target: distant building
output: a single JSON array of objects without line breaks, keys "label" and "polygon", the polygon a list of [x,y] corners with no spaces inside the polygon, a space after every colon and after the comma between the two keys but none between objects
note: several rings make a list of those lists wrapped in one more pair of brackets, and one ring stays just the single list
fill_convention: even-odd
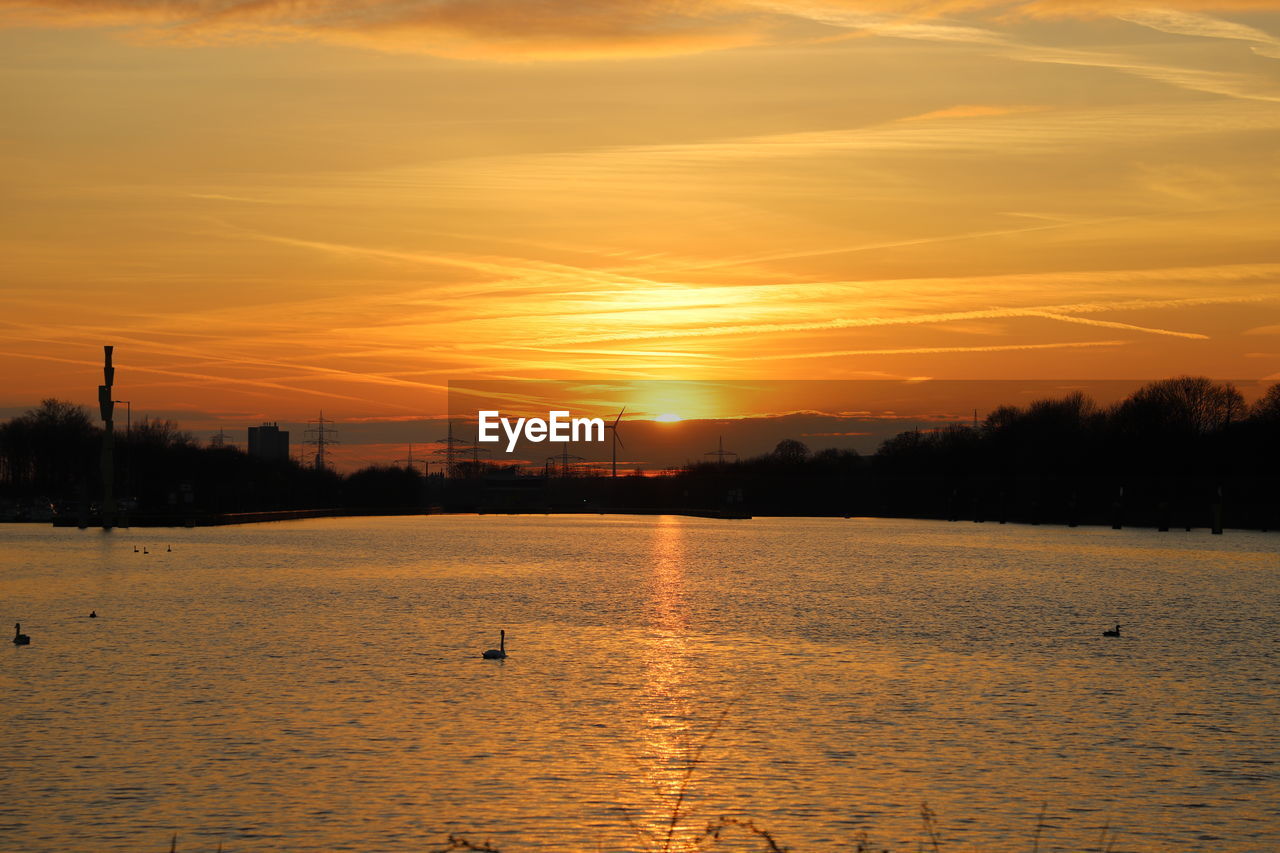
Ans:
[{"label": "distant building", "polygon": [[264,459],[285,461],[289,459],[289,432],[279,430],[278,425],[274,423],[264,423],[260,426],[248,428],[248,451],[250,455]]}]

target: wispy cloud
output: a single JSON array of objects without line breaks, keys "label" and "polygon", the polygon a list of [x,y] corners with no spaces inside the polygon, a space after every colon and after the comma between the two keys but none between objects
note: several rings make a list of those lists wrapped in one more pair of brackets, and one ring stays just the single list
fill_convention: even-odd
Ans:
[{"label": "wispy cloud", "polygon": [[1251,43],[1254,53],[1272,58],[1280,58],[1280,39],[1260,29],[1251,26],[1206,15],[1169,9],[1139,9],[1118,13],[1115,17],[1166,33],[1199,37],[1242,41]]},{"label": "wispy cloud", "polygon": [[1100,68],[1140,77],[1187,90],[1241,99],[1271,102],[1280,101],[1280,89],[1272,78],[1253,74],[1170,65],[1123,53],[1034,46],[1025,46],[1009,50],[1009,57],[1023,61]]},{"label": "wispy cloud", "polygon": [[921,326],[972,320],[1035,318],[1144,332],[1157,335],[1203,340],[1208,336],[1198,333],[1106,321],[1080,315],[1117,311],[1127,311],[1264,301],[1263,297],[1251,295],[1225,295],[1177,299],[1143,299],[1117,300],[1110,303],[1081,303],[990,308],[972,310],[937,312],[905,312],[897,316],[847,316],[800,322],[762,322],[736,325],[730,324],[702,325],[688,328],[655,330],[650,328],[637,328],[604,334],[580,334],[541,340],[540,345],[596,343],[600,342],[736,336],[823,331],[898,326]]},{"label": "wispy cloud", "polygon": [[1027,312],[1026,316],[1037,316],[1068,323],[1074,323],[1099,327],[1136,331],[1152,334],[1196,340],[1208,340],[1210,336],[1198,333],[1171,330],[1112,321],[1101,320],[1093,317],[1074,316],[1070,314],[1047,310]]},{"label": "wispy cloud", "polygon": [[[280,392],[351,403],[373,403],[371,399],[320,389],[305,388],[298,385],[266,380],[240,378],[219,374],[156,368],[143,365],[129,365],[128,370],[140,373],[181,380],[175,384],[181,387],[188,387],[193,384],[232,386],[243,392],[255,392],[260,396],[278,396]],[[7,358],[33,360],[94,367],[100,366],[98,362],[9,350],[0,353]],[[134,387],[142,387],[140,383]]]},{"label": "wispy cloud", "polygon": [[[1139,132],[1145,138],[1178,139],[1280,129],[1280,111],[1252,100],[1271,100],[1261,92],[1257,98],[1208,102],[1000,112],[904,119],[848,128],[700,140],[690,143],[627,145],[563,152],[457,160],[438,166],[334,177],[334,182],[357,197],[380,195],[390,183],[402,191],[530,193],[572,185],[577,193],[626,191],[633,200],[643,200],[646,187],[657,193],[679,181],[682,186],[704,186],[718,174],[713,168],[730,162],[786,165],[793,161],[860,156],[949,154],[985,157],[998,150],[1002,156],[1070,154],[1085,146],[1129,145]],[[1103,60],[1074,52],[1024,53],[1026,61],[1092,64]],[[1080,223],[1076,221],[1035,226],[1047,229]],[[892,240],[869,245],[880,248],[893,244]]]},{"label": "wispy cloud", "polygon": [[277,41],[311,40],[384,50],[458,57],[577,59],[602,56],[679,54],[739,46],[762,41],[770,23],[759,12],[730,3],[676,5],[656,0],[594,0],[585,3],[548,0],[369,0],[356,3],[338,0],[236,2],[232,0],[16,0],[0,11],[0,21],[12,25],[128,27],[137,37],[174,42]]},{"label": "wispy cloud", "polygon": [[[1020,17],[1098,17],[1116,13],[1115,4],[1101,0],[899,0],[710,0],[680,4],[656,0],[367,0],[312,0],[303,4],[289,0],[100,0],[11,0],[0,9],[0,25],[127,28],[140,37],[186,42],[312,40],[392,51],[464,57],[570,59],[688,53],[819,36],[822,31],[851,31],[907,39],[997,44],[1005,38],[984,23]],[[1256,11],[1280,9],[1278,0],[1169,0],[1167,18],[1156,21],[1166,27],[1192,27],[1176,14],[1235,10]],[[818,29],[804,36],[794,31],[798,23]],[[980,22],[954,20],[960,12]]]},{"label": "wispy cloud", "polygon": [[997,345],[977,346],[923,347],[835,350],[778,355],[775,359],[782,360],[807,359],[876,355],[907,355],[1000,352],[1107,347],[1120,347],[1130,342],[1120,340]]}]

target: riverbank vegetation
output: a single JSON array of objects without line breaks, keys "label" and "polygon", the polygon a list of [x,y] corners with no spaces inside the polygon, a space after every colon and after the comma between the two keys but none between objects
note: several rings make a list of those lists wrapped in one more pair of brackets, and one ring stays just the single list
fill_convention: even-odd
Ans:
[{"label": "riverbank vegetation", "polygon": [[[371,466],[346,475],[289,460],[265,460],[217,443],[203,445],[172,421],[143,419],[115,439],[115,493],[125,511],[163,521],[224,514],[308,509],[491,512],[690,512],[731,516],[812,515],[917,517],[988,522],[1139,524],[1162,527],[1280,527],[1280,384],[1249,406],[1233,385],[1198,377],[1181,377],[1150,383],[1119,403],[1104,407],[1079,392],[995,409],[981,423],[951,422],[930,430],[907,430],[883,442],[874,455],[833,448],[814,451],[795,439],[782,440],[770,453],[729,462],[696,461],[657,476],[605,476],[590,473],[519,469],[460,459],[428,477],[415,467]],[[99,457],[102,435],[86,408],[48,399],[39,406],[0,425],[0,519],[45,521],[50,514],[93,516],[102,487]]]}]

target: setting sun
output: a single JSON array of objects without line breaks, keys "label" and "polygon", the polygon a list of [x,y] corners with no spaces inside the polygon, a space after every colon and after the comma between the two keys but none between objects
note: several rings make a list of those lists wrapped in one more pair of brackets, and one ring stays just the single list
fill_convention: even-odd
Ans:
[{"label": "setting sun", "polygon": [[681,416],[671,413],[667,413],[656,416],[655,421],[663,423],[675,423],[682,420]]}]

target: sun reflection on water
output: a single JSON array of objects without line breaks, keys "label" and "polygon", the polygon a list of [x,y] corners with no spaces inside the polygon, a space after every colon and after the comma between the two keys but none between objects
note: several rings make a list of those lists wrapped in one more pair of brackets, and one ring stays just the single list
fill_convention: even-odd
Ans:
[{"label": "sun reflection on water", "polygon": [[695,726],[700,708],[689,692],[690,651],[685,596],[685,553],[688,530],[681,517],[663,516],[653,530],[647,623],[645,641],[641,771],[646,795],[640,810],[639,829],[667,850],[667,838],[674,838],[673,811],[690,778],[696,745]]}]

